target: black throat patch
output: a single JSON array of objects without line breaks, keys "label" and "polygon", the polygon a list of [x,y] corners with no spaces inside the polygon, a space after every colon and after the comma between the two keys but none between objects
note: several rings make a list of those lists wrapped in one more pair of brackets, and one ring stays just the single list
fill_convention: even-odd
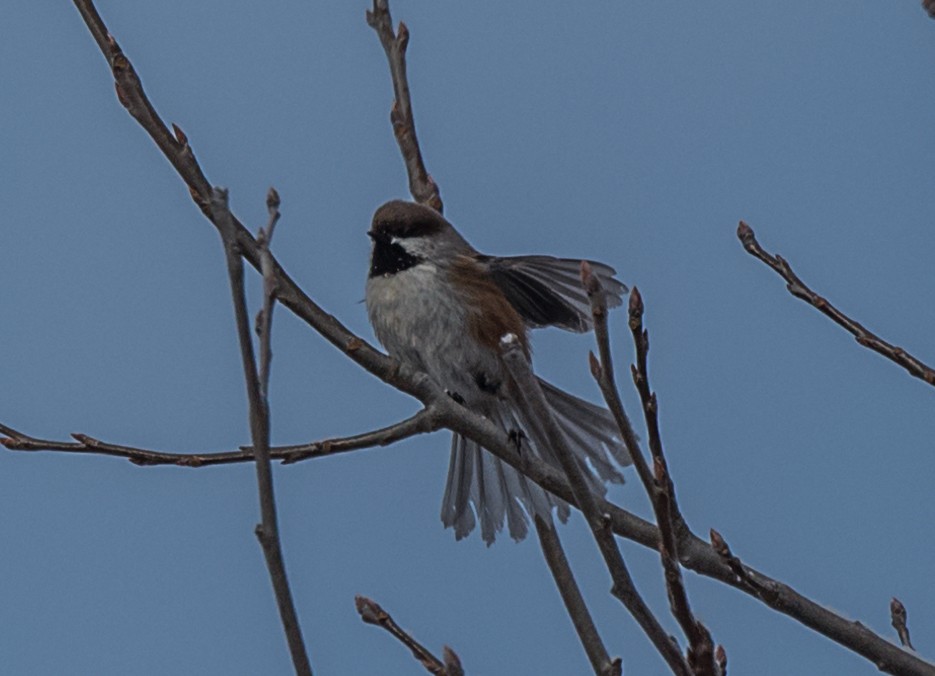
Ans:
[{"label": "black throat patch", "polygon": [[386,276],[392,275],[410,268],[420,263],[423,259],[407,252],[399,243],[394,242],[388,237],[379,234],[372,237],[374,242],[369,277]]}]

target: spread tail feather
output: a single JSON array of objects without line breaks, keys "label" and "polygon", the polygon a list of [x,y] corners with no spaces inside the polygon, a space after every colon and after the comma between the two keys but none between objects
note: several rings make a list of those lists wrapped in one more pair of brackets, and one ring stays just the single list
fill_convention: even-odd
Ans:
[{"label": "spread tail feather", "polygon": [[[529,516],[539,516],[549,522],[554,507],[563,523],[570,513],[568,505],[471,440],[455,434],[452,440],[449,473],[440,516],[445,526],[454,528],[457,540],[467,536],[479,520],[482,539],[490,546],[506,522],[510,536],[518,542],[528,534]],[[610,413],[604,409],[567,393],[540,379],[540,384],[547,402],[571,450],[581,463],[595,493],[605,495],[605,482],[623,483],[624,479],[619,467],[630,465],[630,459],[619,439],[619,432]],[[560,464],[545,433],[527,421],[521,412],[502,399],[490,419],[504,430],[518,432],[523,450],[559,469]]]}]

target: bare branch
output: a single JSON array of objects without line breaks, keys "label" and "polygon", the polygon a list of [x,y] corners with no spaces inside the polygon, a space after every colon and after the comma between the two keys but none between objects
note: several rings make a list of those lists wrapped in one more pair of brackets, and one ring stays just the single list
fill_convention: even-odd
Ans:
[{"label": "bare branch", "polygon": [[611,659],[598,633],[592,617],[586,605],[568,562],[558,534],[553,524],[536,515],[534,520],[543,553],[569,615],[594,671],[597,676],[620,676],[622,672],[622,663],[620,658]]},{"label": "bare branch", "polygon": [[902,645],[911,649],[915,650],[911,642],[910,636],[907,624],[907,611],[905,607],[897,598],[893,597],[890,604],[891,618],[892,625],[896,630]]},{"label": "bare branch", "polygon": [[[571,504],[576,503],[563,476],[545,463],[519,456],[505,434],[488,421],[457,405],[422,374],[413,372],[376,350],[351,332],[304,293],[277,263],[276,268],[279,301],[358,365],[390,385],[418,399],[426,406],[436,405],[437,423],[474,440],[537,483]],[[777,591],[772,601],[760,597],[743,584],[709,544],[692,535],[680,544],[679,557],[687,568],[735,587],[762,600],[772,608],[787,615],[877,664],[885,666],[886,673],[933,676],[935,668],[917,656],[894,645],[882,637],[810,600],[786,585],[744,566],[749,573],[769,584]],[[90,0],[73,0],[98,45],[111,67],[121,102],[151,137],[188,186],[196,203],[210,220],[208,198],[210,187],[197,164],[183,135],[173,138],[153,110],[135,73],[106,28]],[[647,547],[658,549],[658,531],[654,525],[604,500],[598,500],[600,511],[608,515],[614,532]],[[234,219],[238,243],[245,258],[255,267],[259,267],[259,247],[249,232]]]},{"label": "bare branch", "polygon": [[389,426],[357,435],[299,445],[276,447],[274,451],[274,457],[282,459],[283,464],[290,464],[312,458],[379,446],[385,446],[413,436],[436,431],[442,427],[440,417],[436,408],[431,404],[411,417]]},{"label": "bare branch", "polygon": [[770,267],[786,281],[788,292],[816,308],[854,336],[859,344],[880,354],[902,367],[912,375],[931,385],[935,385],[935,370],[913,356],[901,348],[886,341],[840,311],[824,298],[813,291],[794,273],[789,263],[781,256],[768,254],[758,242],[752,228],[742,220],[738,227],[737,234],[745,249],[752,255]]},{"label": "bare branch", "polygon": [[273,293],[271,257],[268,250],[268,234],[261,246],[264,263],[264,287],[266,291],[259,330],[260,336],[260,368],[258,372],[249,325],[244,287],[244,271],[234,223],[228,207],[227,191],[214,188],[210,205],[213,218],[218,225],[222,237],[226,259],[249,404],[249,419],[256,463],[261,520],[255,532],[264,553],[295,671],[298,676],[311,676],[312,672],[288,581],[283,559],[279,534],[269,448],[270,429],[266,379],[269,375],[271,322]]},{"label": "bare branch", "polygon": [[[270,249],[274,228],[280,217],[280,198],[276,190],[271,187],[267,194],[268,223],[266,228],[261,228],[257,238],[260,249],[260,270],[263,281],[263,305],[256,321],[256,331],[260,340],[259,369],[259,389],[262,400],[268,404],[268,389],[272,356],[271,345],[271,335],[272,315],[275,304],[277,285],[274,264]],[[267,437],[266,444],[266,457],[269,458],[269,441]]]},{"label": "bare branch", "polygon": [[591,305],[595,336],[599,354],[599,361],[591,352],[590,356],[590,370],[621,433],[625,445],[639,477],[648,495],[652,501],[654,490],[654,482],[653,477],[639,444],[639,440],[625,411],[617,389],[609,338],[606,297],[598,278],[591,273],[590,265],[585,261],[581,262],[581,279]]},{"label": "bare branch", "polygon": [[592,274],[588,262],[582,262],[581,269],[582,282],[591,304],[595,335],[600,356],[600,364],[591,353],[591,370],[618,425],[652,505],[660,534],[659,549],[671,611],[681,627],[689,643],[687,657],[692,673],[704,676],[714,676],[715,670],[712,639],[709,631],[692,613],[681,572],[678,550],[678,540],[686,538],[689,532],[677,508],[674,489],[663,452],[658,422],[656,397],[649,389],[647,364],[648,334],[642,327],[643,304],[637,288],[632,289],[629,306],[630,325],[636,347],[636,364],[632,369],[633,377],[642,401],[654,466],[654,470],[651,476],[616,387],[612,365],[607,314],[606,297],[598,278]]},{"label": "bare branch", "polygon": [[[0,443],[10,450],[31,452],[50,451],[80,454],[102,455],[125,458],[140,466],[172,465],[196,468],[219,465],[253,462],[254,458],[252,447],[246,446],[237,451],[219,452],[163,452],[105,442],[85,434],[76,433],[72,435],[78,442],[55,441],[32,437],[6,425],[0,424],[0,434],[6,434],[6,438],[0,437]],[[436,411],[430,407],[420,410],[417,414],[395,424],[372,431],[346,437],[336,438],[302,444],[270,447],[270,458],[289,464],[319,457],[391,444],[418,434],[433,432],[441,428]]]},{"label": "bare branch", "polygon": [[444,651],[445,663],[441,661],[397,624],[389,614],[376,602],[366,597],[358,595],[355,599],[355,606],[363,622],[383,628],[409,649],[413,655],[428,672],[437,676],[457,676],[464,673],[459,658],[450,647],[445,646]]},{"label": "bare branch", "polygon": [[405,55],[409,39],[409,32],[406,25],[400,22],[398,31],[394,34],[392,20],[387,0],[373,0],[373,11],[367,11],[366,16],[367,23],[376,31],[387,57],[394,89],[395,100],[391,110],[391,122],[408,174],[410,192],[415,200],[433,208],[441,213],[443,206],[438,186],[426,170],[417,138],[409,90]]},{"label": "bare branch", "polygon": [[531,420],[535,421],[552,443],[552,448],[566,475],[576,502],[591,529],[613,581],[611,592],[629,611],[662,656],[674,674],[690,676],[691,672],[678,647],[649,609],[637,590],[611,530],[608,518],[600,510],[595,496],[588,485],[585,475],[567,444],[565,436],[553,417],[537,380],[532,372],[527,358],[516,336],[509,334],[501,339],[502,358],[517,387]]},{"label": "bare branch", "polygon": [[642,323],[644,305],[638,289],[634,286],[629,298],[629,324],[636,349],[636,364],[631,368],[633,379],[640,396],[648,435],[648,441],[654,464],[654,490],[651,495],[660,533],[660,553],[664,570],[668,596],[672,613],[688,639],[688,661],[694,672],[701,676],[713,676],[716,672],[713,643],[709,630],[693,615],[683,580],[678,555],[679,530],[688,531],[677,506],[674,485],[671,479],[663,449],[658,421],[658,404],[656,395],[649,387],[648,365],[649,336]]}]

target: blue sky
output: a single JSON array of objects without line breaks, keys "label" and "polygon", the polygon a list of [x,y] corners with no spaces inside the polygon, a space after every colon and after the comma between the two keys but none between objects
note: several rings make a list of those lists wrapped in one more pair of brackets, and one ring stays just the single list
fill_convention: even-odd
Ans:
[{"label": "blue sky", "polygon": [[[417,124],[429,170],[440,184],[448,216],[481,251],[498,254],[545,253],[605,260],[644,295],[664,440],[682,508],[697,533],[717,528],[745,561],[889,637],[889,597],[904,600],[917,649],[935,656],[933,499],[935,391],[872,353],[785,291],[778,277],[743,252],[734,235],[738,219],[748,220],[767,249],[785,255],[808,283],[874,330],[933,363],[933,176],[935,26],[915,3],[452,3],[396,0],[391,8],[411,28],[409,62]],[[0,45],[0,200],[5,218],[0,271],[0,421],[37,436],[64,438],[71,432],[166,450],[225,450],[247,441],[246,406],[221,247],[167,162],[116,101],[107,67],[73,6],[64,3],[9,3],[0,13],[7,29]],[[291,669],[254,528],[258,515],[253,468],[140,468],[114,458],[0,453],[0,648],[7,674],[285,674]],[[232,2],[166,0],[159,3],[99,2],[99,10],[139,72],[160,114],[183,127],[210,181],[230,188],[233,211],[254,229],[265,221],[264,192],[273,184],[284,199],[274,252],[304,289],[360,335],[372,338],[361,301],[369,251],[365,230],[376,205],[406,194],[406,178],[388,122],[391,88],[382,49],[363,17],[367,2]],[[405,650],[354,613],[354,594],[372,595],[435,651],[451,643],[471,674],[577,674],[589,669],[535,543],[455,541],[437,517],[447,464],[448,435],[441,433],[388,447],[276,469],[286,559],[314,667],[321,674],[420,673]],[[358,432],[409,416],[418,404],[366,375],[284,310],[275,315],[272,394],[274,442],[290,443]],[[738,674],[877,674],[871,664],[732,589],[688,573],[690,597]],[[665,666],[628,615],[607,593],[610,581],[580,517],[560,531],[604,638],[630,674],[664,674]],[[585,366],[593,338],[545,330],[534,335],[536,371],[581,396],[599,397]],[[666,617],[665,593],[657,555],[625,542],[622,549],[646,598]],[[612,494],[623,506],[647,515],[646,499],[634,478]],[[618,365],[633,358],[624,315],[611,318]],[[621,368],[625,400],[634,415],[637,400]]]}]

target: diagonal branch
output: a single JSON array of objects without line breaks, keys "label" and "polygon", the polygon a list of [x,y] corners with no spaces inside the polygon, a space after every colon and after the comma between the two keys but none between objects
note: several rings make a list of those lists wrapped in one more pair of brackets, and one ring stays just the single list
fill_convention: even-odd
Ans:
[{"label": "diagonal branch", "polygon": [[457,654],[447,645],[444,649],[444,662],[436,657],[426,648],[400,627],[390,615],[376,602],[366,597],[358,595],[355,599],[355,605],[363,622],[383,628],[411,651],[413,655],[428,672],[437,676],[463,676],[463,670]]},{"label": "diagonal branch", "polygon": [[567,477],[573,495],[593,534],[613,581],[611,592],[628,610],[662,656],[675,675],[691,676],[691,672],[678,647],[655,617],[638,592],[604,514],[600,511],[597,500],[585,477],[584,471],[569,448],[564,434],[552,415],[538,382],[532,372],[527,358],[515,335],[509,334],[501,338],[502,358],[515,383],[530,417],[545,434]]},{"label": "diagonal branch", "polygon": [[847,316],[824,298],[813,291],[794,273],[789,263],[779,255],[771,255],[762,248],[749,225],[741,221],[738,227],[737,234],[747,252],[766,264],[786,281],[788,291],[794,296],[808,303],[827,316],[854,336],[859,344],[880,354],[902,367],[912,375],[935,387],[935,370],[910,354],[903,349],[888,342],[867,329],[863,325]]},{"label": "diagonal branch", "polygon": [[536,514],[534,520],[542,550],[545,558],[570,617],[594,671],[597,676],[622,676],[622,662],[619,657],[611,660],[582,596],[569,564],[556,529],[553,523],[546,521]]},{"label": "diagonal branch", "polygon": [[643,303],[637,288],[632,289],[629,302],[630,326],[636,346],[636,366],[632,367],[633,378],[640,395],[649,438],[649,445],[653,460],[653,474],[649,477],[649,470],[621,400],[614,378],[607,315],[606,296],[597,277],[591,273],[590,266],[582,261],[581,270],[582,282],[591,304],[594,327],[600,362],[591,354],[591,370],[618,425],[652,505],[660,535],[659,550],[672,614],[679,623],[689,643],[687,657],[692,673],[702,676],[715,676],[714,647],[709,630],[692,614],[679,563],[678,542],[690,533],[677,508],[674,489],[663,452],[658,422],[656,397],[649,389],[647,368],[648,334],[642,327]]},{"label": "diagonal branch", "polygon": [[660,552],[671,610],[688,640],[688,662],[697,676],[715,676],[717,669],[714,646],[710,632],[693,614],[685,587],[678,555],[678,544],[688,530],[676,504],[675,491],[663,449],[658,421],[658,403],[655,393],[650,390],[648,375],[649,336],[642,323],[644,307],[639,290],[634,286],[629,299],[629,323],[636,350],[636,364],[631,367],[633,379],[641,399],[648,436],[648,442],[654,465],[654,490],[651,496],[660,533]]}]

